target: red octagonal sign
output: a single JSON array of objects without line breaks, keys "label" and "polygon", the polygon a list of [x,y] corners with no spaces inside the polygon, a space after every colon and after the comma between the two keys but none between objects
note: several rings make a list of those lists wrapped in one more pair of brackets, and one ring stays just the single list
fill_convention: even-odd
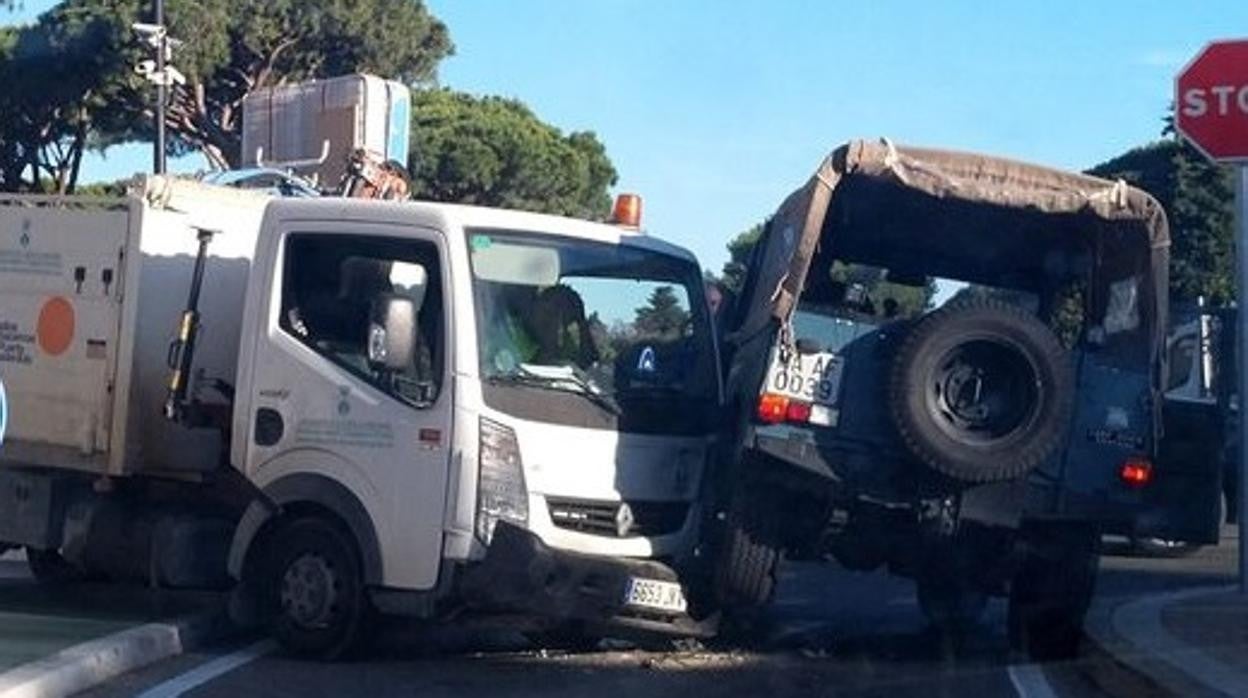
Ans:
[{"label": "red octagonal sign", "polygon": [[1179,75],[1176,81],[1176,130],[1210,158],[1221,161],[1248,161],[1248,40],[1211,42],[1199,53]]}]

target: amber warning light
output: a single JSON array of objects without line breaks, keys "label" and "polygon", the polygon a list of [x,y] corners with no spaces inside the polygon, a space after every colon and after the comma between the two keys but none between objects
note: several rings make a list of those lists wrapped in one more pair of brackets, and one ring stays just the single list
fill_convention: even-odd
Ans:
[{"label": "amber warning light", "polygon": [[611,219],[612,223],[625,227],[636,229],[640,229],[642,209],[642,198],[636,194],[619,194],[616,198]]}]

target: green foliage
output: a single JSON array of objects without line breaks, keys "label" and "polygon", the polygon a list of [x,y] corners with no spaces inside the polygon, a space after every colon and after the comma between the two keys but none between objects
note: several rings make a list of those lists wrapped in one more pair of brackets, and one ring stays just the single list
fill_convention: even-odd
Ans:
[{"label": "green foliage", "polygon": [[[185,41],[172,60],[189,82],[171,91],[167,123],[172,154],[199,150],[216,167],[235,167],[240,159],[242,98],[257,88],[354,72],[373,72],[416,85],[432,82],[438,62],[453,51],[447,29],[416,0],[169,0],[166,11],[171,36]],[[152,137],[154,88],[133,71],[134,64],[151,57],[151,49],[141,43],[129,25],[150,20],[148,0],[64,0],[29,26],[0,29],[0,148],[0,186],[10,190],[39,188],[48,179],[64,192],[73,189],[83,149]]]},{"label": "green foliage", "polygon": [[738,234],[727,243],[727,249],[731,258],[724,265],[721,278],[716,281],[721,284],[732,293],[738,293],[741,289],[748,270],[748,264],[750,256],[763,231],[764,223],[759,223]]},{"label": "green foliage", "polygon": [[82,153],[96,123],[114,110],[118,100],[119,83],[115,76],[133,71],[121,56],[118,47],[128,40],[113,20],[113,3],[97,2],[94,6],[80,8],[65,2],[40,16],[37,22],[28,26],[0,28],[0,83],[6,87],[0,94],[0,187],[9,191],[71,191],[76,181]]},{"label": "green foliage", "polygon": [[659,286],[652,292],[647,301],[647,305],[637,308],[634,324],[635,331],[641,335],[649,338],[672,339],[680,337],[690,318],[689,312],[683,308],[672,286]]},{"label": "green foliage", "polygon": [[1201,295],[1218,305],[1234,299],[1234,183],[1231,168],[1211,163],[1190,145],[1171,138],[1138,148],[1089,170],[1090,174],[1112,179],[1120,178],[1149,192],[1162,204],[1168,215],[1172,240],[1170,274],[1170,295],[1176,300],[1193,301]]},{"label": "green foliage", "polygon": [[410,161],[414,195],[419,198],[544,212],[586,218],[603,218],[609,213],[611,202],[607,189],[616,182],[617,174],[595,134],[580,131],[566,135],[539,120],[522,102],[498,97],[478,97],[443,89],[417,91],[413,93],[412,146]]}]

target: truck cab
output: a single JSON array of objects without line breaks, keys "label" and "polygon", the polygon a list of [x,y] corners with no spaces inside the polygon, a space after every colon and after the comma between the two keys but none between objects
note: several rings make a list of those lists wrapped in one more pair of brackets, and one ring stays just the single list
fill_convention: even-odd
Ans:
[{"label": "truck cab", "polygon": [[[458,205],[337,199],[280,199],[174,179],[140,181],[117,225],[120,250],[131,265],[108,297],[118,309],[112,414],[115,438],[94,464],[70,464],[47,449],[17,448],[0,469],[0,494],[12,498],[33,483],[48,494],[45,505],[0,520],[0,539],[89,572],[96,552],[149,540],[140,560],[163,554],[157,531],[176,521],[191,531],[180,539],[212,542],[200,547],[200,566],[237,579],[235,614],[266,619],[286,647],[315,656],[338,656],[358,640],[370,609],[431,618],[462,612],[538,616],[544,623],[623,627],[697,634],[681,576],[694,561],[701,517],[697,502],[721,396],[716,346],[697,262],[687,251],[627,228],[559,217]],[[14,413],[32,409],[37,392],[19,379],[10,395]],[[69,270],[61,297],[70,307],[85,307]],[[31,365],[47,370],[60,358],[36,350]],[[42,432],[17,425],[16,442],[38,442]],[[117,562],[109,575],[143,577],[143,569],[122,570]],[[49,205],[44,227],[56,228],[58,208]],[[184,399],[165,387],[189,380]],[[186,352],[187,371],[166,368]],[[180,575],[178,585],[195,586],[195,575]]]}]

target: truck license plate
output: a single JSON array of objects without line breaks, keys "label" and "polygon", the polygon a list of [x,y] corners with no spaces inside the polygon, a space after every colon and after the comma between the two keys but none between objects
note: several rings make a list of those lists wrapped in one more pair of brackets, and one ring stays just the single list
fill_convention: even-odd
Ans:
[{"label": "truck license plate", "polygon": [[625,605],[679,613],[683,613],[688,606],[680,584],[644,578],[630,577],[625,591],[624,600]]}]

